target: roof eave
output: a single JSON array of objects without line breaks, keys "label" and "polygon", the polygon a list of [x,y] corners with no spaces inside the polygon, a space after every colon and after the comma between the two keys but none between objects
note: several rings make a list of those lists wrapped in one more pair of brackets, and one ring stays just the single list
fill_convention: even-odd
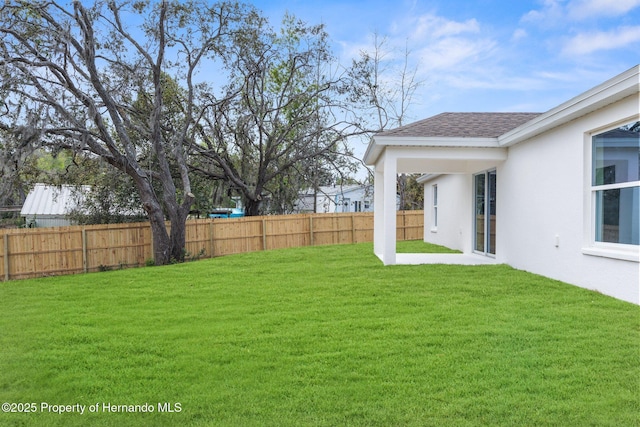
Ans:
[{"label": "roof eave", "polygon": [[373,166],[377,163],[381,154],[386,147],[449,147],[472,148],[500,148],[498,138],[484,137],[416,137],[384,136],[379,135],[373,137],[364,155],[364,161],[366,165]]},{"label": "roof eave", "polygon": [[419,184],[424,184],[442,175],[443,174],[424,174],[417,178],[416,181]]},{"label": "roof eave", "polygon": [[375,137],[373,137],[369,143],[364,155],[363,158],[364,163],[369,166],[374,166],[381,152],[381,148],[377,145],[375,141]]}]

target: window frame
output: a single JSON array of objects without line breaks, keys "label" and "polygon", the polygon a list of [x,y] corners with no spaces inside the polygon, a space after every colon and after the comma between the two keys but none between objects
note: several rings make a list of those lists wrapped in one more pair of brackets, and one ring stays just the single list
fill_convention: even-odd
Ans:
[{"label": "window frame", "polygon": [[597,241],[598,218],[597,207],[598,192],[608,190],[640,187],[640,181],[629,181],[611,184],[596,184],[594,178],[594,158],[593,147],[594,137],[607,132],[640,120],[640,117],[631,117],[603,127],[584,133],[585,145],[585,201],[585,229],[585,236],[582,254],[631,261],[640,263],[640,245]]},{"label": "window frame", "polygon": [[432,223],[431,232],[437,232],[438,226],[438,185],[433,183],[432,188],[432,198],[431,196],[432,202]]}]

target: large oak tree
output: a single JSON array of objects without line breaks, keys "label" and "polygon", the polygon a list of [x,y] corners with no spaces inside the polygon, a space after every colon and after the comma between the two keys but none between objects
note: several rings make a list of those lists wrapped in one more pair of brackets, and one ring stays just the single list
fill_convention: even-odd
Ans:
[{"label": "large oak tree", "polygon": [[199,152],[205,160],[198,171],[216,180],[222,180],[243,198],[247,215],[256,215],[265,211],[270,204],[270,211],[286,212],[304,189],[331,183],[325,181],[333,175],[352,171],[354,164],[347,141],[349,137],[364,133],[355,121],[351,105],[347,105],[344,90],[347,75],[332,56],[327,33],[322,25],[309,25],[290,16],[285,16],[280,32],[274,30],[263,20],[252,36],[243,38],[232,46],[225,68],[231,76],[226,91],[237,95],[223,102],[212,103],[203,108]]},{"label": "large oak tree", "polygon": [[[2,123],[12,124],[13,137],[24,140],[19,145],[38,139],[39,143],[55,149],[68,149],[91,153],[130,177],[151,223],[154,260],[159,265],[183,258],[186,219],[193,201],[188,164],[188,150],[192,142],[197,110],[195,103],[199,89],[194,76],[204,63],[224,57],[231,40],[256,16],[251,8],[232,2],[126,2],[98,1],[91,8],[78,0],[70,4],[54,1],[42,2],[6,1],[0,8],[0,73],[5,80],[7,114]],[[185,90],[167,95],[168,79],[178,82]],[[165,218],[170,221],[170,230],[166,227]]]}]

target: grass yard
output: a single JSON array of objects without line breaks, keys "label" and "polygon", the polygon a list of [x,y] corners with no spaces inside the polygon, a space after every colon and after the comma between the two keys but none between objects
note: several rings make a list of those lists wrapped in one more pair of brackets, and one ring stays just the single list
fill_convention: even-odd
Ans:
[{"label": "grass yard", "polygon": [[[231,256],[178,265],[0,283],[0,402],[14,403],[8,410],[36,409],[30,413],[0,412],[0,426],[610,426],[636,426],[640,424],[640,307],[504,266],[383,266],[372,253],[371,243],[281,250]],[[71,405],[64,410],[85,410],[84,414],[48,412],[64,409],[53,405]]]}]

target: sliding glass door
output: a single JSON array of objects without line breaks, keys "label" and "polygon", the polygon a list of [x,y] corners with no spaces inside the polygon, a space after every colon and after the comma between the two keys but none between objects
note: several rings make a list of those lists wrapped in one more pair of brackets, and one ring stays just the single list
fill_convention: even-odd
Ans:
[{"label": "sliding glass door", "polygon": [[497,179],[496,170],[474,175],[474,251],[486,254],[495,255],[496,229],[496,189]]}]

